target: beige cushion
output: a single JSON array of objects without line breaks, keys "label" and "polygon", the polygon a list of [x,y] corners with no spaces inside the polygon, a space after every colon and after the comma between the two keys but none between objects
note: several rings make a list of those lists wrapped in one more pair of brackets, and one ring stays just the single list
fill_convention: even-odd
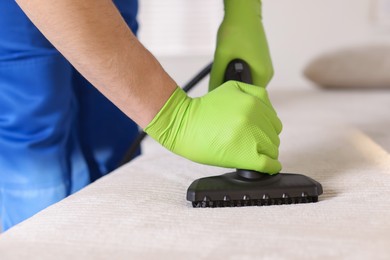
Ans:
[{"label": "beige cushion", "polygon": [[355,47],[336,51],[321,55],[313,60],[304,70],[304,75],[310,80],[322,87],[329,88],[390,88],[390,45],[386,46],[375,46]]}]

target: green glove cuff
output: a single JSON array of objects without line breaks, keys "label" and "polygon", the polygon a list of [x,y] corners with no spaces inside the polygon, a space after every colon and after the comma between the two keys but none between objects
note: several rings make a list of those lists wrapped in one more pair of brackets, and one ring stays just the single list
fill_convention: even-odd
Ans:
[{"label": "green glove cuff", "polygon": [[183,115],[186,111],[191,99],[187,95],[180,87],[176,89],[162,108],[144,130],[151,137],[159,142],[165,147],[170,150],[174,148],[168,145],[176,143],[171,140],[176,138],[176,135],[171,133],[178,133],[181,123],[176,121],[177,118],[185,118]]},{"label": "green glove cuff", "polygon": [[261,18],[261,9],[262,5],[261,0],[224,0],[225,14],[225,18],[223,19],[236,23],[241,23],[246,21],[250,18],[252,17]]}]

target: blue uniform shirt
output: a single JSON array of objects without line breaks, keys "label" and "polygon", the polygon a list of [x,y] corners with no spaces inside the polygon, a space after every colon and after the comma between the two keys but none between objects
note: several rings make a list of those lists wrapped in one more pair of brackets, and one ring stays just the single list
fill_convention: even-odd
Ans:
[{"label": "blue uniform shirt", "polygon": [[[137,133],[137,126],[83,78],[45,38],[29,20],[13,0],[1,0],[0,5],[0,218],[3,231],[82,188],[103,175],[113,170],[118,165]],[[138,5],[137,0],[116,0],[115,3],[131,29],[136,33],[138,26],[136,19]]]}]

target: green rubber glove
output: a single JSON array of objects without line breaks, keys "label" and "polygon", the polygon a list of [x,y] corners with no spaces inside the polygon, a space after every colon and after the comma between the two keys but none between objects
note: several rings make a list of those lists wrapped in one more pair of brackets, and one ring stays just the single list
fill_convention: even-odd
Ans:
[{"label": "green rubber glove", "polygon": [[245,61],[249,64],[253,80],[253,84],[257,86],[266,87],[273,76],[273,68],[268,46],[262,22],[261,9],[261,0],[224,0],[225,14],[223,21],[219,28],[217,38],[217,43],[212,70],[210,75],[209,88],[210,91],[221,85],[224,80],[224,76],[226,68],[229,62],[234,59],[239,58]]},{"label": "green rubber glove", "polygon": [[178,87],[160,111],[144,130],[149,135],[171,151],[195,162],[222,167],[254,170],[271,174],[279,173],[281,165],[278,160],[279,134],[282,127],[281,123],[270,103],[265,89],[235,81],[229,81],[200,98],[191,98]]}]

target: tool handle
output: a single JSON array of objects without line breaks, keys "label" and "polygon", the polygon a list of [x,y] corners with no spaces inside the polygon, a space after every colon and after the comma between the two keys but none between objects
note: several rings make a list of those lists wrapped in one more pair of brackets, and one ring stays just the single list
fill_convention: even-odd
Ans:
[{"label": "tool handle", "polygon": [[[225,74],[224,80],[225,82],[231,80],[239,81],[244,83],[253,84],[252,77],[249,65],[244,61],[240,59],[233,59],[228,65],[226,69]],[[267,174],[251,170],[237,169],[237,174],[243,178],[248,179],[257,179],[262,178]]]},{"label": "tool handle", "polygon": [[244,61],[240,59],[233,59],[228,65],[225,72],[224,82],[231,80],[239,81],[244,83],[253,84],[252,76],[251,74],[249,65]]}]

